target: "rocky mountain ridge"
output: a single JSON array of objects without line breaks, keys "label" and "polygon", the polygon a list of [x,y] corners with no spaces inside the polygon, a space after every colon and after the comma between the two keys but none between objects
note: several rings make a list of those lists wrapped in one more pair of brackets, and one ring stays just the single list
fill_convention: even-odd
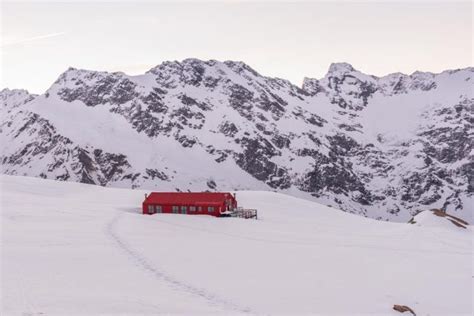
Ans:
[{"label": "rocky mountain ridge", "polygon": [[332,64],[326,76],[320,80],[306,78],[301,88],[286,80],[262,76],[243,62],[188,59],[181,62],[165,62],[140,76],[82,70],[70,68],[41,96],[31,95],[24,91],[4,90],[0,93],[2,120],[0,124],[0,136],[4,147],[0,158],[3,173],[41,177],[111,186],[174,190],[274,190],[318,201],[346,211],[384,220],[405,221],[420,210],[430,208],[444,208],[471,222],[470,206],[473,200],[472,158],[473,86],[474,68],[445,71],[439,74],[416,72],[410,75],[395,74],[379,77],[363,74],[346,63]]}]

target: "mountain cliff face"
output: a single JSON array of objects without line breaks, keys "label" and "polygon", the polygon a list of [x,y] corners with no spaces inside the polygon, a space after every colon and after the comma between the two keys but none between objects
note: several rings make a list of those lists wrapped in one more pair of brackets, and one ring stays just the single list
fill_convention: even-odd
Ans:
[{"label": "mountain cliff face", "polygon": [[363,74],[346,63],[332,64],[326,76],[320,80],[306,78],[301,88],[283,79],[264,77],[242,62],[187,59],[181,62],[166,62],[139,76],[82,70],[70,68],[43,94],[38,96],[17,90],[4,90],[0,92],[1,108],[0,135],[3,147],[0,159],[3,173],[91,183],[108,186],[171,190],[274,190],[315,200],[342,210],[384,220],[405,221],[418,211],[433,207],[446,209],[470,221],[474,187],[472,141],[474,68],[451,70],[438,74],[415,72],[411,76],[398,73],[380,77]]}]

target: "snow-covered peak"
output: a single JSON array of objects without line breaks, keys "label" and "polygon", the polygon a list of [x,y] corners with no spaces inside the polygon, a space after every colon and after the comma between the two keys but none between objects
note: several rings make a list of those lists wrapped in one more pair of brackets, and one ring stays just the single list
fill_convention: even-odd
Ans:
[{"label": "snow-covered peak", "polygon": [[0,100],[2,109],[11,109],[26,103],[34,99],[38,95],[30,94],[27,90],[21,89],[11,89],[5,88],[0,91]]},{"label": "snow-covered peak", "polygon": [[246,72],[251,74],[256,77],[260,77],[261,75],[255,70],[251,67],[245,63],[241,61],[228,61],[230,60],[226,61],[223,63],[235,72],[238,73]]},{"label": "snow-covered peak", "polygon": [[356,81],[362,83],[373,84],[377,84],[377,77],[363,73],[357,70],[347,63],[334,63],[330,65],[327,75],[319,81],[325,82],[324,81],[332,82],[330,81],[343,81],[348,79],[352,81]]},{"label": "snow-covered peak", "polygon": [[2,100],[6,100],[7,98],[16,97],[14,96],[18,97],[31,95],[27,90],[23,89],[13,89],[5,88],[0,91],[0,97]]},{"label": "snow-covered peak", "polygon": [[193,58],[189,58],[182,61],[165,61],[161,63],[147,71],[147,73],[157,74],[161,72],[181,70],[192,65],[198,65],[203,63],[201,60]]},{"label": "snow-covered peak", "polygon": [[355,70],[351,64],[344,62],[341,62],[337,63],[331,63],[330,68],[329,66],[328,74],[329,74],[333,75],[344,74],[355,71]]},{"label": "snow-covered peak", "polygon": [[170,74],[174,73],[178,74],[189,71],[199,71],[202,69],[215,66],[223,63],[215,60],[211,60],[205,61],[195,58],[188,58],[181,61],[165,61],[147,71],[147,72],[155,75],[162,76],[166,74]]},{"label": "snow-covered peak", "polygon": [[[220,63],[213,60],[205,61],[193,58],[189,58],[182,61],[167,61],[160,64],[147,71],[146,74],[150,74],[154,76],[157,83],[166,88],[174,88],[185,85],[198,86],[202,83],[205,77],[209,77],[210,69],[222,68],[221,64],[219,68]],[[222,70],[218,71],[223,74]]]},{"label": "snow-covered peak", "polygon": [[414,78],[431,78],[435,76],[435,74],[431,72],[420,71],[416,70],[418,71],[414,71],[410,76]]},{"label": "snow-covered peak", "polygon": [[324,85],[323,87],[318,79],[317,79],[305,77],[303,80],[302,89],[306,92],[311,95],[315,95],[321,92],[325,92],[326,91],[324,87]]},{"label": "snow-covered peak", "polygon": [[65,85],[72,84],[76,86],[83,83],[93,83],[98,81],[106,77],[125,77],[126,75],[122,72],[115,72],[99,71],[83,69],[73,68],[75,67],[70,67],[60,75],[54,84],[59,85]]},{"label": "snow-covered peak", "polygon": [[194,58],[190,58],[182,61],[163,62],[159,66],[154,67],[147,72],[156,76],[156,81],[171,86],[175,86],[180,83],[176,82],[181,80],[181,83],[198,86],[204,81],[208,80],[212,86],[212,82],[216,83],[219,79],[224,78],[232,80],[235,76],[254,77],[260,77],[260,75],[252,68],[243,62],[239,61],[232,61],[228,60],[223,62],[215,60],[209,60],[205,61]]},{"label": "snow-covered peak", "polygon": [[113,100],[113,103],[123,103],[131,100],[137,94],[133,91],[138,84],[132,80],[133,76],[129,76],[122,72],[93,71],[93,70],[78,69],[71,67],[59,76],[59,77],[43,96],[46,98],[53,97],[57,97],[62,100],[70,102],[79,100],[89,106],[93,106],[106,103]]},{"label": "snow-covered peak", "polygon": [[303,84],[303,90],[311,96],[317,95],[321,93],[330,99],[330,103],[337,105],[342,108],[347,108],[355,110],[361,110],[366,106],[368,98],[372,96],[378,89],[377,78],[363,73],[354,69],[349,63],[334,63],[330,65],[328,73],[320,80],[309,78],[305,78]]}]

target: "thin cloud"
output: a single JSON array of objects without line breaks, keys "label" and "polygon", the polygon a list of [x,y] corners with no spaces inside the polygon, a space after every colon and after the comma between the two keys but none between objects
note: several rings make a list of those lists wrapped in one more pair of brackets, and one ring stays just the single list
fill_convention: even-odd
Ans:
[{"label": "thin cloud", "polygon": [[65,32],[56,32],[58,33],[53,33],[40,35],[22,39],[1,44],[0,47],[8,47],[16,45],[21,44],[28,42],[36,41],[49,38],[61,36],[67,33]]}]

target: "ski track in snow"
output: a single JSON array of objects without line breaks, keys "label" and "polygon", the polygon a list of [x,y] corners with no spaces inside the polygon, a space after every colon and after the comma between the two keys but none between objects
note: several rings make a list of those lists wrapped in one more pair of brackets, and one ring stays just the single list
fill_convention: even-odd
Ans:
[{"label": "ski track in snow", "polygon": [[37,310],[36,305],[29,294],[28,293],[27,288],[30,288],[29,287],[25,278],[22,272],[19,275],[18,279],[17,277],[17,285],[19,293],[20,298],[22,302],[23,306],[25,306],[26,311],[21,315],[23,316],[28,316],[37,314]]},{"label": "ski track in snow", "polygon": [[250,308],[239,306],[236,304],[209,292],[204,289],[199,288],[176,279],[162,271],[159,267],[150,263],[145,257],[145,256],[134,249],[117,233],[116,226],[123,214],[118,214],[105,226],[105,233],[114,243],[118,248],[128,256],[130,260],[136,263],[141,269],[150,274],[158,281],[163,281],[170,285],[172,288],[201,298],[207,301],[211,305],[223,307],[226,310],[233,313],[256,314]]}]

